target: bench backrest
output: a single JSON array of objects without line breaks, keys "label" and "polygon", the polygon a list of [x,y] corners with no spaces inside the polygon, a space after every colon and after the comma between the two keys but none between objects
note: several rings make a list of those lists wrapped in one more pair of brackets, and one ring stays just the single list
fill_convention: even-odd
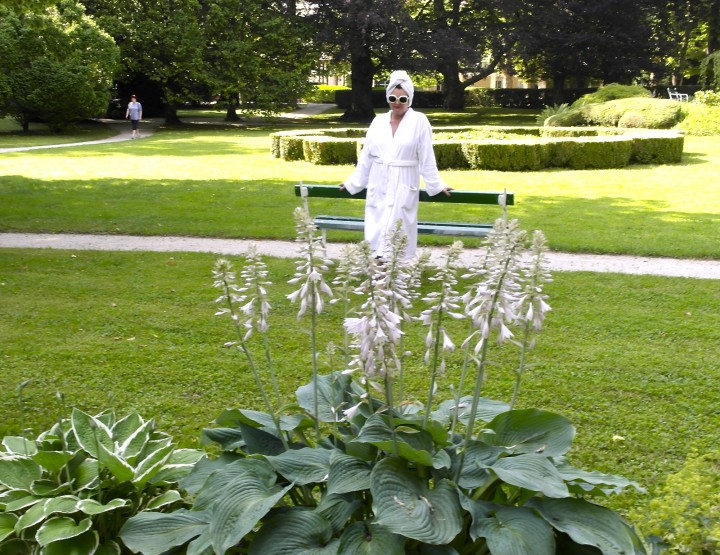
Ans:
[{"label": "bench backrest", "polygon": [[[420,202],[433,202],[496,205],[501,204],[501,197],[505,194],[505,205],[514,205],[514,194],[510,192],[452,190],[450,197],[442,193],[432,196],[422,189],[419,194]],[[339,186],[333,185],[305,184],[302,183],[295,185],[295,195],[303,198],[312,197],[333,198],[366,199],[366,190],[361,191],[354,195],[350,194],[347,190],[341,190]]]}]

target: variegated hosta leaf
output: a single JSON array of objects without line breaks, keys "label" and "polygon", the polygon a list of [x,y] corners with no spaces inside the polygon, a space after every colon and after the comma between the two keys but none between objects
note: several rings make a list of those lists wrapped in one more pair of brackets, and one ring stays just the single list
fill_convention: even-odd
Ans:
[{"label": "variegated hosta leaf", "polygon": [[26,491],[31,491],[31,484],[42,477],[42,469],[36,462],[27,457],[19,455],[5,455],[0,458],[0,484],[10,489],[14,489]]},{"label": "variegated hosta leaf", "polygon": [[77,523],[72,518],[66,517],[55,517],[49,519],[42,524],[36,535],[36,539],[39,545],[46,546],[51,543],[78,537],[91,529],[92,525],[91,519],[87,518]]},{"label": "variegated hosta leaf", "polygon": [[102,445],[108,452],[113,452],[114,448],[111,430],[101,420],[87,414],[77,408],[73,408],[71,419],[73,434],[81,448],[97,459],[99,452],[99,446]]},{"label": "variegated hosta leaf", "polygon": [[98,551],[99,541],[99,537],[97,532],[93,530],[89,530],[80,535],[66,539],[54,541],[45,546],[41,551],[42,555],[101,555]]},{"label": "variegated hosta leaf", "polygon": [[175,490],[169,490],[160,495],[155,497],[149,501],[147,505],[146,510],[154,510],[159,508],[176,502],[181,500],[182,498],[181,494]]},{"label": "variegated hosta leaf", "polygon": [[93,499],[84,499],[78,503],[77,509],[88,515],[95,515],[111,511],[130,505],[130,500],[117,498],[103,504]]},{"label": "variegated hosta leaf", "polygon": [[8,537],[14,533],[14,529],[18,518],[15,514],[9,513],[0,513],[0,542],[1,542]]},{"label": "variegated hosta leaf", "polygon": [[33,441],[23,437],[13,436],[5,436],[2,441],[2,445],[5,446],[7,453],[29,456],[31,456],[37,453],[38,449],[36,443]]}]

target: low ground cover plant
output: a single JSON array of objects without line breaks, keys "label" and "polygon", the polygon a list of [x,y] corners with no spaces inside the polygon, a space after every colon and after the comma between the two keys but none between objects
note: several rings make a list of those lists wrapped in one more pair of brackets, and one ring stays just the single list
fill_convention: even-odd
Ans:
[{"label": "low ground cover plant", "polygon": [[637,523],[654,548],[663,553],[682,554],[686,553],[708,555],[720,551],[720,452],[713,451],[702,455],[692,454],[678,472],[671,475],[644,509],[632,511]]},{"label": "low ground cover plant", "polygon": [[[417,289],[423,263],[403,264],[404,236],[396,230],[393,255],[379,262],[365,245],[347,247],[332,284],[325,282],[329,267],[312,221],[304,209],[296,210],[298,233],[304,246],[291,282],[298,288],[287,298],[299,306],[298,317],[310,319],[310,383],[297,389],[297,400],[288,404],[280,397],[267,335],[270,329],[269,283],[265,265],[253,251],[239,274],[227,260],[219,260],[213,274],[220,293],[218,315],[229,316],[236,334],[226,345],[242,354],[254,377],[267,410],[229,409],[203,434],[223,448],[220,458],[198,464],[182,485],[195,495],[193,508],[170,513],[142,512],[124,526],[119,536],[133,552],[157,555],[186,544],[187,553],[225,553],[232,550],[267,555],[284,553],[441,553],[546,554],[580,552],[592,545],[598,553],[643,553],[637,534],[617,513],[586,499],[638,486],[622,477],[581,470],[565,460],[576,430],[566,418],[544,410],[515,408],[516,398],[532,346],[550,308],[543,287],[550,279],[545,268],[545,242],[539,231],[530,239],[515,221],[499,220],[489,239],[489,250],[481,264],[460,277],[457,260],[462,244],[450,246],[445,261],[428,277],[435,287],[424,293]],[[422,401],[404,396],[404,328],[414,321],[426,327],[427,397]],[[518,360],[515,392],[505,403],[482,397],[494,343],[516,345]],[[345,340],[336,350],[338,370],[319,375],[316,321],[333,299],[345,315]],[[435,399],[436,389],[456,343],[450,338],[453,320],[466,330],[467,338],[456,347],[465,367],[451,399]],[[260,357],[250,350],[252,334],[262,335]],[[420,317],[411,317],[412,304],[424,304]],[[463,279],[469,288],[463,296],[457,289]]]}]

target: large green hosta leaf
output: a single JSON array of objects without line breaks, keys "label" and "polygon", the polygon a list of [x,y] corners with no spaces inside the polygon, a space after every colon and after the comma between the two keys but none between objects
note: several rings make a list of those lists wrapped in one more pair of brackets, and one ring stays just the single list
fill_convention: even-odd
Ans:
[{"label": "large green hosta leaf", "polygon": [[459,464],[463,460],[463,467],[459,478],[457,481],[461,488],[473,489],[483,487],[490,480],[495,478],[486,468],[498,460],[501,454],[505,452],[502,448],[491,446],[479,441],[471,440],[463,446],[464,452],[464,458],[450,450],[452,457],[452,476],[456,475]]},{"label": "large green hosta leaf", "polygon": [[257,472],[253,469],[249,469],[224,486],[222,493],[212,506],[213,516],[210,523],[209,531],[213,547],[217,553],[223,553],[238,542],[255,527],[258,523],[284,496],[293,486],[292,484],[282,489],[275,486],[276,475],[269,476],[265,471]]},{"label": "large green hosta leaf", "polygon": [[249,555],[334,555],[339,553],[339,540],[332,538],[332,530],[329,522],[317,513],[303,510],[292,510],[280,512],[267,521],[262,527],[250,546]]},{"label": "large green hosta leaf", "polygon": [[348,526],[345,530],[340,538],[339,553],[346,555],[404,555],[406,539],[402,536],[392,533],[383,527],[378,525],[367,522],[355,522]]},{"label": "large green hosta leaf", "polygon": [[[222,465],[208,476],[202,488],[197,493],[194,504],[194,510],[203,510],[210,507],[220,497],[231,482],[249,473],[264,481],[264,483],[271,485],[275,483],[277,477],[274,469],[265,459],[243,458]],[[208,468],[214,468],[213,464],[208,464]]]},{"label": "large green hosta leaf", "polygon": [[326,494],[321,499],[320,504],[316,507],[315,511],[326,519],[331,525],[334,533],[338,533],[342,532],[351,518],[364,504],[357,498],[351,495]]},{"label": "large green hosta leaf", "polygon": [[315,482],[323,482],[327,480],[330,467],[330,458],[332,451],[320,448],[302,448],[304,449],[286,451],[278,456],[271,456],[265,457],[275,470],[289,481],[294,482],[298,485],[304,485]]},{"label": "large green hosta leaf", "polygon": [[[458,420],[465,425],[468,423],[471,411],[473,396],[466,396],[461,398],[457,404],[454,400],[447,400],[442,402],[439,406],[437,410],[432,413],[432,418],[445,424],[449,424],[457,411]],[[484,422],[490,421],[498,415],[509,410],[510,406],[506,402],[497,401],[481,397],[476,412],[476,420]]]},{"label": "large green hosta leaf", "polygon": [[527,505],[536,509],[545,520],[555,528],[569,535],[577,544],[590,545],[596,547],[605,555],[619,555],[644,554],[645,552],[639,539],[635,533],[622,519],[618,514],[611,510],[580,499],[571,498],[559,499],[532,498]]},{"label": "large green hosta leaf", "polygon": [[531,510],[523,507],[496,507],[489,511],[478,511],[472,510],[473,520],[470,530],[470,534],[473,539],[485,538],[490,551],[494,555],[514,555],[521,554],[544,555],[555,555],[555,542],[552,527],[544,520]]},{"label": "large green hosta leaf", "polygon": [[386,415],[376,414],[369,418],[356,437],[351,443],[368,443],[393,454],[397,447],[397,454],[403,458],[429,467],[433,467],[433,452],[434,448],[431,436],[426,431],[406,426],[398,426],[395,431],[395,442],[393,438],[393,432],[389,425]]},{"label": "large green hosta leaf", "polygon": [[595,471],[586,471],[569,465],[562,457],[556,464],[558,470],[565,481],[570,482],[569,486],[577,493],[583,494],[592,493],[601,493],[608,495],[615,493],[619,493],[628,487],[632,487],[640,492],[645,492],[644,488],[640,487],[638,483],[621,476],[607,474]]},{"label": "large green hosta leaf", "polygon": [[190,493],[195,494],[200,492],[209,476],[216,472],[223,470],[230,464],[242,460],[246,460],[244,456],[233,453],[223,452],[218,458],[204,458],[194,465],[190,473],[179,482],[179,486]]},{"label": "large green hosta leaf", "polygon": [[[218,426],[227,427],[235,427],[242,423],[250,426],[263,428],[267,430],[276,430],[275,422],[270,414],[263,412],[244,409],[226,409],[217,417],[215,421]],[[304,415],[297,415],[281,416],[279,420],[281,431],[293,431],[299,428],[308,428],[313,426],[313,420]]]},{"label": "large green hosta leaf", "polygon": [[399,459],[384,459],[377,464],[371,473],[371,491],[373,498],[372,508],[376,518],[375,522],[392,532],[430,544],[448,544],[459,532],[462,525],[462,517],[457,492],[452,483],[446,480],[441,480],[431,490],[426,481],[421,479]]},{"label": "large green hosta leaf", "polygon": [[504,482],[533,491],[541,492],[546,496],[555,498],[568,497],[569,492],[565,483],[554,465],[544,456],[537,454],[521,454],[523,455],[501,458],[489,467]]},{"label": "large green hosta leaf", "polygon": [[567,418],[553,413],[536,409],[524,409],[505,412],[500,414],[485,426],[490,432],[482,433],[478,439],[490,445],[502,447],[510,453],[541,453],[547,456],[560,456],[565,454],[570,448],[575,435],[575,428]]},{"label": "large green hosta leaf", "polygon": [[203,533],[207,531],[210,518],[209,512],[180,510],[169,513],[141,512],[128,520],[120,531],[119,536],[127,547],[135,553],[141,552],[145,555],[161,555],[174,547],[183,545]]},{"label": "large green hosta leaf", "polygon": [[[337,372],[327,375],[317,376],[318,388],[318,401],[317,414],[320,421],[325,422],[335,422],[342,417],[342,411],[353,404],[352,394],[352,381],[350,376]],[[296,391],[296,396],[298,400],[298,404],[310,414],[316,415],[313,382],[300,387]]]},{"label": "large green hosta leaf", "polygon": [[327,489],[328,494],[335,494],[359,491],[369,489],[370,485],[370,477],[371,467],[369,463],[360,458],[349,456],[335,450],[331,455]]}]

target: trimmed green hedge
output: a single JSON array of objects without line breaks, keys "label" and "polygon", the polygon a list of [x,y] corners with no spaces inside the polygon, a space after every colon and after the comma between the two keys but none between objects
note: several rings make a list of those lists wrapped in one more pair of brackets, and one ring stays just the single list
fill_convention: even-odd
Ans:
[{"label": "trimmed green hedge", "polygon": [[[439,169],[478,169],[502,171],[530,171],[553,167],[576,169],[618,168],[631,164],[664,164],[681,162],[685,136],[679,131],[626,128],[585,127],[581,128],[555,127],[479,127],[435,127],[436,140],[433,145]],[[321,165],[355,164],[362,145],[365,129],[334,129],[330,130],[298,130],[278,132],[271,135],[273,156],[289,161],[302,160]]]}]

